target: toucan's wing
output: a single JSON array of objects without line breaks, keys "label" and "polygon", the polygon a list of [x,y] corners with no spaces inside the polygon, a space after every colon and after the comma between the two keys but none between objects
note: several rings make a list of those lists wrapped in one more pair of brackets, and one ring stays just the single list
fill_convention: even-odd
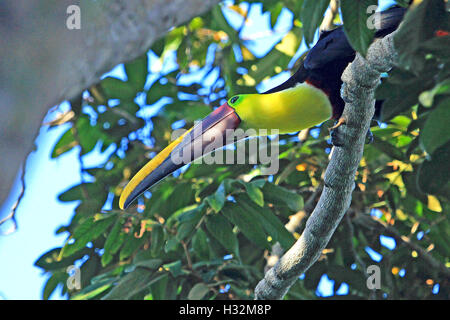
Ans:
[{"label": "toucan's wing", "polygon": [[[297,83],[307,82],[323,90],[328,95],[333,108],[333,118],[338,118],[341,114],[344,107],[344,104],[340,96],[340,88],[342,84],[341,77],[342,73],[347,65],[354,60],[355,55],[355,51],[351,46],[345,34],[342,26],[333,30],[322,32],[316,45],[311,49],[295,74],[283,83],[264,93],[271,93],[294,87]],[[397,28],[403,17],[407,9],[399,7],[394,7],[385,11],[376,13],[374,17],[374,25],[377,29],[375,37],[382,37],[392,32]]]}]

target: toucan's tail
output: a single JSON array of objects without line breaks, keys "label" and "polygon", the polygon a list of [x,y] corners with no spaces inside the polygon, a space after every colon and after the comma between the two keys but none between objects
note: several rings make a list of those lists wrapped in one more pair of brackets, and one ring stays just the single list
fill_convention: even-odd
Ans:
[{"label": "toucan's tail", "polygon": [[[295,74],[283,83],[263,93],[265,94],[274,93],[289,88],[293,87],[297,84],[305,81],[312,76],[314,79],[314,69],[320,69],[326,66],[326,69],[330,69],[328,63],[332,62],[331,69],[337,68],[342,74],[342,65],[335,66],[335,61],[341,61],[345,62],[343,65],[345,69],[346,64],[354,59],[355,51],[350,45],[341,26],[333,30],[322,32],[318,41],[315,46],[311,49]],[[394,31],[398,26],[407,10],[406,8],[398,7],[394,7],[387,10],[375,14],[374,19],[374,26],[377,30],[374,37],[380,38]],[[324,74],[324,70],[320,70],[320,74]]]},{"label": "toucan's tail", "polygon": [[[327,31],[321,33],[318,41],[308,53],[296,73],[283,83],[263,93],[264,94],[277,92],[288,88],[295,87],[298,83],[307,82],[323,90],[328,96],[333,107],[333,114],[332,118],[336,119],[340,117],[344,107],[344,103],[340,96],[340,89],[342,84],[341,77],[342,73],[347,65],[355,59],[355,51],[351,46],[347,38],[342,26],[333,30]],[[394,31],[398,26],[407,10],[406,8],[398,7],[393,7],[382,12],[375,13],[372,21],[376,29],[375,38],[381,38]]]},{"label": "toucan's tail", "polygon": [[391,33],[396,30],[403,18],[405,14],[408,9],[401,7],[394,7],[379,13],[375,15],[375,25],[377,28],[375,35],[376,38],[380,38],[385,36]]}]

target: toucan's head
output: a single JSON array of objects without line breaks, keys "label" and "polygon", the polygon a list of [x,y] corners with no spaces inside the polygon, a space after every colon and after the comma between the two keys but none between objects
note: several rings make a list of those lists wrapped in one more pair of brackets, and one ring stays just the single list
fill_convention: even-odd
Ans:
[{"label": "toucan's head", "polygon": [[291,88],[268,94],[243,94],[234,96],[189,130],[179,137],[147,163],[131,180],[124,189],[120,197],[119,204],[120,208],[124,209],[144,191],[155,184],[174,171],[202,156],[235,140],[230,138],[230,133],[239,128],[256,135],[280,133],[292,133],[318,124],[330,118],[332,114],[332,108],[326,93],[308,84],[304,83]]}]

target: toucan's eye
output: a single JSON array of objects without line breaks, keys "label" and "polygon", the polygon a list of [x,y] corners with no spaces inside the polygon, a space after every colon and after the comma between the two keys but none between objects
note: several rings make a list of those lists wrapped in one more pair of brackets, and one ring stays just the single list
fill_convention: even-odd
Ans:
[{"label": "toucan's eye", "polygon": [[230,103],[233,104],[239,99],[239,96],[235,96],[230,99]]}]

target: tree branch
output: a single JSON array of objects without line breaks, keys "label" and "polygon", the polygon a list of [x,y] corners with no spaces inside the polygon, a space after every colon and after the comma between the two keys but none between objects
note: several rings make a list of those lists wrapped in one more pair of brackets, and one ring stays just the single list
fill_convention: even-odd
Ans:
[{"label": "tree branch", "polygon": [[5,235],[10,234],[16,231],[18,227],[16,216],[17,210],[22,199],[25,193],[25,188],[26,188],[25,184],[26,164],[26,160],[24,160],[22,166],[21,174],[20,176],[21,186],[21,190],[17,199],[8,215],[2,219],[0,219],[0,227],[9,220],[12,224],[12,226],[7,230],[0,234]]},{"label": "tree branch", "polygon": [[326,246],[342,218],[350,206],[355,174],[363,153],[366,134],[369,129],[374,112],[374,91],[380,80],[381,73],[390,71],[397,58],[393,42],[395,32],[373,43],[369,49],[366,59],[358,54],[355,59],[345,70],[342,76],[343,84],[341,91],[342,98],[346,103],[342,117],[345,119],[345,124],[336,129],[343,141],[342,146],[335,148],[324,177],[324,189],[316,207],[307,222],[303,234],[293,246],[266,274],[264,279],[259,282],[255,289],[255,299],[281,299],[302,273],[306,271],[319,258],[322,251]]}]

